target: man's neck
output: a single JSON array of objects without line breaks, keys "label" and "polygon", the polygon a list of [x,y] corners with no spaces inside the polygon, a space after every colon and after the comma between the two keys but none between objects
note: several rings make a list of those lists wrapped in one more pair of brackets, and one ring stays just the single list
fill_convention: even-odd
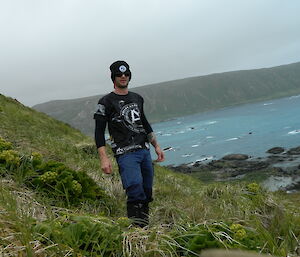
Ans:
[{"label": "man's neck", "polygon": [[114,92],[115,94],[120,95],[127,95],[128,93],[128,88],[126,87],[127,88],[123,88],[115,87]]}]

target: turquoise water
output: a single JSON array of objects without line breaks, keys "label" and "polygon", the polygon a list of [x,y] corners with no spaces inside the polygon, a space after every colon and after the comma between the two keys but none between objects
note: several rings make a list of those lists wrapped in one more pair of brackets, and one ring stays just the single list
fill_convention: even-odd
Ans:
[{"label": "turquoise water", "polygon": [[[198,161],[205,161],[213,159],[218,159],[228,154],[235,153],[243,153],[255,157],[264,156],[266,151],[271,148],[277,146],[281,146],[287,148],[300,146],[300,95],[286,98],[244,105],[183,117],[168,121],[155,124],[152,126],[156,134],[161,147],[165,149],[166,160],[162,165],[167,165],[171,164],[176,165]],[[157,156],[152,153],[153,159]]]}]

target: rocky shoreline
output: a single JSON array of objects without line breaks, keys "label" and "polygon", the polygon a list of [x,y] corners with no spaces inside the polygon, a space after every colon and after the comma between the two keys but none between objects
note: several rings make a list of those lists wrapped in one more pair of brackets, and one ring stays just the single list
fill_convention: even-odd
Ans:
[{"label": "rocky shoreline", "polygon": [[286,149],[282,147],[275,147],[266,151],[267,155],[266,157],[261,157],[253,158],[245,154],[233,154],[227,155],[218,160],[206,161],[200,161],[193,163],[176,166],[169,166],[167,167],[177,172],[187,173],[196,177],[205,182],[239,180],[249,180],[253,177],[253,180],[259,180],[264,187],[271,191],[284,190],[282,191],[293,192],[300,191],[300,146],[294,148]]}]

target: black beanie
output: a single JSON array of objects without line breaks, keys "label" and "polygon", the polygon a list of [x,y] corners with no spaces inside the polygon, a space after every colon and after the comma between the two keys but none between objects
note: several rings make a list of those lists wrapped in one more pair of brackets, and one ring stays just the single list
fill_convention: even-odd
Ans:
[{"label": "black beanie", "polygon": [[129,82],[131,79],[131,73],[129,65],[124,61],[117,61],[113,63],[112,63],[110,67],[111,74],[111,78],[113,82],[114,82],[116,74],[121,73],[129,73]]}]

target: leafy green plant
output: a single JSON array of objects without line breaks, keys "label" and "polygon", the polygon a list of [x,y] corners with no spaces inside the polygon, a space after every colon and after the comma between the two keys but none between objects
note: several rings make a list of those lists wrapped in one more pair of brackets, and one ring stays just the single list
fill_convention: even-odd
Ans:
[{"label": "leafy green plant", "polygon": [[234,242],[232,245],[232,248],[237,248],[251,250],[255,250],[259,249],[263,250],[265,242],[259,236],[256,230],[255,229],[250,227],[244,226],[238,223],[234,223],[229,226],[230,231],[230,235],[237,243]]},{"label": "leafy green plant", "polygon": [[253,194],[257,194],[261,192],[262,190],[261,186],[258,184],[254,182],[255,183],[251,183],[246,186],[247,191],[253,193]]},{"label": "leafy green plant", "polygon": [[177,252],[178,250],[179,255],[187,256],[194,255],[201,252],[202,249],[211,248],[219,248],[223,246],[213,235],[212,231],[209,231],[204,224],[199,224],[195,225],[191,224],[187,224],[180,227],[176,230],[171,233],[171,237],[175,238],[179,246]]},{"label": "leafy green plant", "polygon": [[20,158],[18,152],[13,150],[5,150],[0,153],[0,164],[4,165],[7,169],[12,169],[18,167],[20,164]]},{"label": "leafy green plant", "polygon": [[11,143],[6,141],[1,137],[0,138],[0,152],[4,150],[8,150],[12,149],[12,145]]},{"label": "leafy green plant", "polygon": [[171,236],[176,239],[177,243],[181,246],[178,249],[178,253],[187,256],[194,256],[200,253],[203,249],[216,248],[238,248],[252,250],[262,249],[264,244],[263,240],[257,236],[255,230],[249,227],[242,226],[241,224],[235,223],[230,224],[222,222],[211,222],[213,223],[195,224],[196,225],[191,224],[183,225],[179,230],[171,232]]},{"label": "leafy green plant", "polygon": [[32,152],[30,156],[30,159],[32,163],[33,167],[36,167],[42,163],[43,158],[42,154],[41,154],[37,152]]},{"label": "leafy green plant", "polygon": [[[111,202],[105,191],[98,186],[96,182],[83,171],[76,171],[68,167],[64,164],[60,162],[54,161],[43,162],[43,158],[41,154],[37,152],[32,152],[29,156],[25,155],[20,156],[19,152],[9,149],[11,150],[2,150],[0,153],[0,162],[1,174],[9,174],[20,184],[24,183],[28,186],[45,193],[49,197],[53,199],[56,203],[64,207],[74,205],[76,206],[83,202],[92,202],[96,201],[105,205],[106,209],[111,210]],[[2,148],[9,148],[13,145],[1,139]]]},{"label": "leafy green plant", "polygon": [[118,222],[114,222],[110,219],[103,217],[78,216],[72,215],[70,216],[66,215],[50,223],[46,222],[39,223],[35,225],[34,229],[37,239],[42,241],[46,244],[51,242],[62,243],[73,249],[74,256],[77,254],[85,256],[115,256],[119,254],[121,257],[122,247],[122,242],[123,238],[122,233],[122,226]]},{"label": "leafy green plant", "polygon": [[108,197],[104,191],[97,185],[93,179],[88,176],[85,172],[81,171],[75,171],[71,169],[62,163],[54,161],[50,161],[39,164],[36,170],[37,175],[27,182],[28,185],[32,185],[34,188],[44,192],[49,196],[62,202],[66,202],[67,206],[72,205],[77,205],[83,201],[102,201],[108,203]]}]

